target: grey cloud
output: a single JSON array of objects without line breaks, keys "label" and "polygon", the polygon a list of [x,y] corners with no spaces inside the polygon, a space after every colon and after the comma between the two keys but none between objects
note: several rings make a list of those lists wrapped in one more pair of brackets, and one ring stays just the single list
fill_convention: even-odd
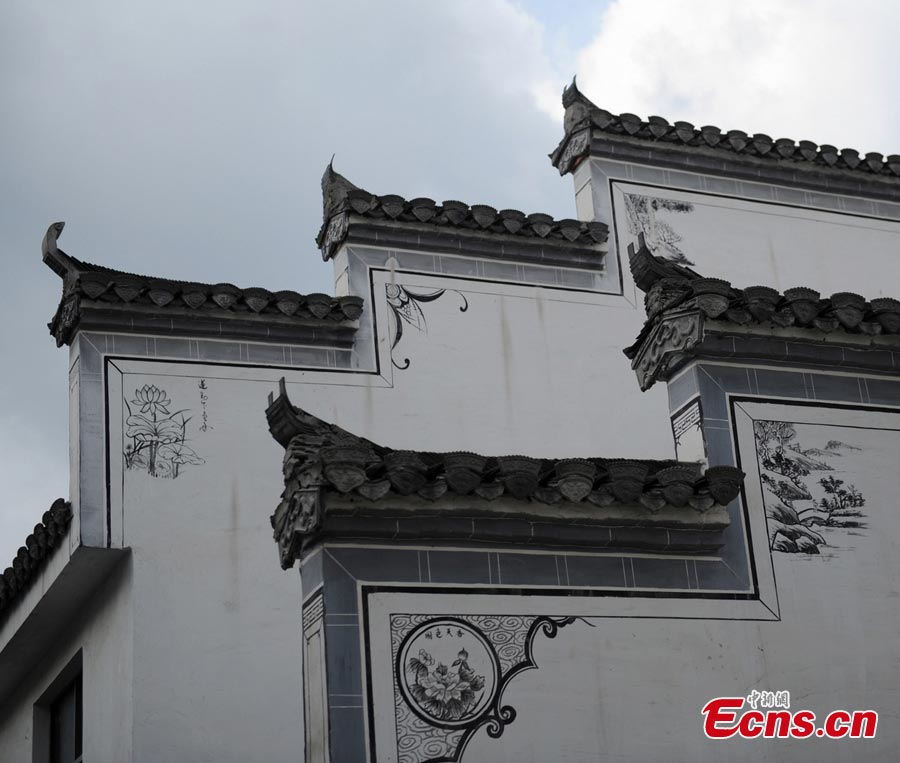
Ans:
[{"label": "grey cloud", "polygon": [[67,221],[62,247],[84,259],[146,274],[311,291],[331,291],[331,267],[321,262],[313,242],[320,218],[319,177],[333,151],[339,171],[373,192],[452,198],[571,217],[574,213],[570,181],[558,178],[546,157],[561,135],[561,125],[536,109],[529,90],[536,79],[553,76],[540,52],[540,29],[506,3],[338,2],[121,3],[108,1],[38,3],[15,0],[0,11],[0,86],[3,150],[0,154],[0,259],[4,284],[2,350],[5,360],[0,395],[0,471],[6,487],[0,508],[0,567],[55,497],[67,494],[67,358],[45,332],[59,294],[59,280],[40,263],[39,243],[49,222]]}]

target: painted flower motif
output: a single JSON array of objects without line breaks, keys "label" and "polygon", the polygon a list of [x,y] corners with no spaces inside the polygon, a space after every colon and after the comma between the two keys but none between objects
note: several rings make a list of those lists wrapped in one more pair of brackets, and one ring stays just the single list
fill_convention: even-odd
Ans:
[{"label": "painted flower motif", "polygon": [[184,467],[190,465],[201,465],[205,461],[188,444],[188,424],[191,419],[185,415],[186,409],[170,412],[168,406],[172,403],[165,391],[154,385],[147,385],[135,390],[135,398],[131,402],[133,406],[140,406],[138,410],[129,405],[127,398],[123,400],[128,412],[125,422],[125,435],[132,440],[124,448],[123,455],[126,468],[145,470],[153,477],[177,478]]},{"label": "painted flower motif", "polygon": [[160,389],[154,385],[149,385],[145,384],[142,388],[135,390],[135,398],[131,403],[141,406],[141,413],[149,413],[154,416],[158,411],[168,416],[169,412],[167,407],[172,401],[166,397],[165,391]]},{"label": "painted flower motif", "polygon": [[440,662],[431,670],[436,661],[425,649],[420,649],[417,657],[411,657],[408,662],[408,671],[414,675],[414,680],[409,686],[410,693],[420,707],[433,717],[442,720],[458,721],[471,713],[481,698],[480,693],[485,684],[484,677],[475,673],[468,664],[468,652],[462,648],[450,667]]},{"label": "painted flower motif", "polygon": [[426,696],[443,704],[447,704],[452,700],[461,701],[465,692],[471,689],[469,683],[461,679],[459,674],[450,672],[446,665],[438,664],[435,670],[421,680],[420,684],[425,691]]}]

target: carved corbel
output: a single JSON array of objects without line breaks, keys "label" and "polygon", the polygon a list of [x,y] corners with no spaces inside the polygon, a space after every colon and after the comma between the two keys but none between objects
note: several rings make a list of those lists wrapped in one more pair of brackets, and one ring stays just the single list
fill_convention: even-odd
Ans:
[{"label": "carved corbel", "polygon": [[569,139],[560,157],[559,164],[559,169],[562,175],[571,169],[574,164],[589,153],[590,143],[590,130],[586,129],[572,135]]},{"label": "carved corbel", "polygon": [[331,218],[328,222],[321,241],[320,248],[324,258],[327,259],[331,257],[346,237],[349,228],[348,217],[346,213],[340,213]]},{"label": "carved corbel", "polygon": [[291,492],[285,491],[282,502],[273,517],[275,528],[275,537],[278,543],[281,566],[285,569],[290,568],[301,553],[304,539],[316,532],[321,525],[323,511],[322,490],[320,486],[302,488],[298,487]]},{"label": "carved corbel", "polygon": [[659,379],[663,378],[669,368],[678,357],[690,352],[702,339],[702,329],[700,316],[694,311],[670,317],[657,324],[642,345],[632,364],[642,390],[646,391]]},{"label": "carved corbel", "polygon": [[272,524],[275,538],[278,544],[281,564],[284,569],[291,567],[302,550],[304,539],[314,534],[321,525],[324,508],[322,487],[325,481],[322,462],[315,442],[309,442],[309,436],[299,435],[293,438],[286,449],[283,464],[285,486],[280,503],[272,517]]}]

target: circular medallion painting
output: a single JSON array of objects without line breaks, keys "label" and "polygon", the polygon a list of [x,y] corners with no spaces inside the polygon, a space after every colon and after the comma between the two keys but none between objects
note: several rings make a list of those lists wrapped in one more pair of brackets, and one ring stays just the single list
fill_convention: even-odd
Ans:
[{"label": "circular medallion painting", "polygon": [[400,647],[396,668],[398,681],[403,696],[414,712],[433,725],[449,727],[465,726],[478,718],[489,708],[498,686],[500,670],[499,661],[492,646],[481,632],[463,620],[452,618],[439,618],[423,622],[407,635]]}]

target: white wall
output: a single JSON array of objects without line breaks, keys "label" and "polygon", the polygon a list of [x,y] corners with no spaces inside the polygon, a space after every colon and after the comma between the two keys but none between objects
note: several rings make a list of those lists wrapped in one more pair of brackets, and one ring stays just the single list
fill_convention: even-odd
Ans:
[{"label": "white wall", "polygon": [[[773,566],[778,592],[777,616],[764,621],[734,613],[733,602],[717,600],[513,596],[446,593],[438,588],[420,593],[376,593],[369,596],[377,760],[410,762],[424,759],[413,748],[398,754],[394,714],[387,711],[397,700],[394,648],[403,634],[390,617],[396,613],[403,623],[415,614],[489,617],[507,633],[497,644],[515,644],[523,635],[514,620],[524,615],[583,618],[560,629],[553,639],[538,633],[532,655],[537,668],[513,677],[501,700],[518,714],[496,740],[483,727],[473,736],[462,759],[468,763],[659,760],[811,761],[892,760],[898,743],[896,690],[900,682],[900,655],[895,644],[900,621],[900,566],[897,562],[900,525],[895,496],[897,454],[900,450],[900,413],[765,403],[740,403],[744,409],[738,428],[750,512],[762,513],[769,505],[760,485],[752,421],[777,420],[796,424],[796,443],[822,465],[803,477],[812,497],[794,504],[801,513],[826,496],[817,481],[830,476],[856,486],[866,500],[849,526],[827,526],[809,520],[805,525],[825,538],[817,554],[772,551],[757,559],[757,566]],[[752,691],[790,691],[792,711],[813,710],[820,721],[832,710],[876,710],[880,715],[877,736],[870,740],[710,740],[704,735],[701,708],[716,696],[746,697]],[[825,456],[816,453],[839,441]]]},{"label": "white wall", "polygon": [[83,691],[83,759],[103,763],[115,763],[132,760],[133,679],[132,646],[133,622],[132,599],[133,569],[127,558],[94,594],[82,614],[69,623],[60,623],[60,637],[7,700],[0,710],[0,760],[12,762],[32,761],[34,705],[75,655],[82,649]]}]

